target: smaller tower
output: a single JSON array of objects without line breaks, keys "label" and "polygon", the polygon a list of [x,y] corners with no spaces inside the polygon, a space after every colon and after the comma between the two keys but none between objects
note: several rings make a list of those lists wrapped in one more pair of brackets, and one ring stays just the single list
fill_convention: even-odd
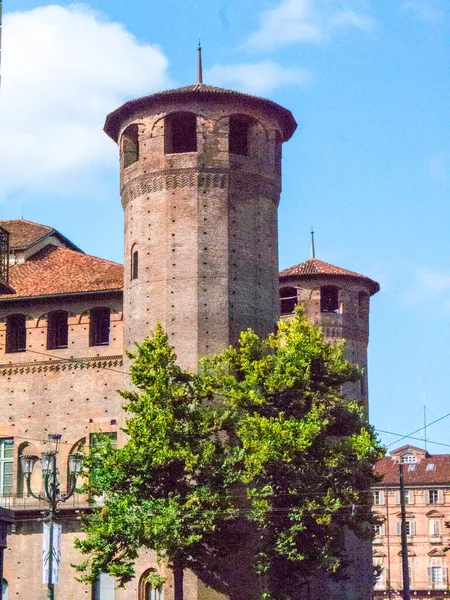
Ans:
[{"label": "smaller tower", "polygon": [[346,357],[361,367],[364,373],[359,382],[345,384],[344,389],[345,394],[358,399],[367,407],[368,403],[367,372],[367,351],[369,335],[369,319],[370,297],[379,291],[380,285],[370,278],[316,259],[313,251],[313,257],[306,261],[281,271],[280,276],[280,305],[282,318],[288,318],[297,303],[302,305],[308,318],[322,327],[325,336],[328,341],[344,339],[346,343]]}]

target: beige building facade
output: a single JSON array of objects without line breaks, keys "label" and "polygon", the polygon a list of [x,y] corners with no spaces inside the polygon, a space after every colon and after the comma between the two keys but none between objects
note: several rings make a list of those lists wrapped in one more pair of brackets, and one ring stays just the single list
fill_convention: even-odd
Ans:
[{"label": "beige building facade", "polygon": [[402,598],[403,583],[401,553],[399,464],[403,463],[405,490],[407,541],[411,597],[423,600],[431,598],[440,599],[450,597],[450,589],[448,575],[449,559],[445,549],[450,545],[450,530],[447,525],[450,520],[450,454],[430,454],[423,449],[408,444],[391,452],[377,464],[377,471],[383,478],[373,489],[373,510],[380,518],[380,524],[376,528],[373,544],[373,561],[381,570],[375,584],[374,598],[378,600]]}]

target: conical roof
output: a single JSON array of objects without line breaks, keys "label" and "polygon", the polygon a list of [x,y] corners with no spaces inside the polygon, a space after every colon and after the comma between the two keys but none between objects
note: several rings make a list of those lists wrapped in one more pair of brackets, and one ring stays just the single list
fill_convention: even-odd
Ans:
[{"label": "conical roof", "polygon": [[306,261],[283,270],[279,273],[280,279],[295,277],[330,277],[334,279],[345,278],[357,279],[369,286],[371,296],[380,290],[379,284],[375,281],[363,275],[328,263],[315,258],[311,258]]},{"label": "conical roof", "polygon": [[121,124],[132,112],[143,108],[147,109],[165,99],[176,100],[182,107],[186,100],[203,98],[208,100],[221,99],[227,99],[234,104],[238,111],[240,106],[249,105],[258,106],[275,113],[282,125],[284,134],[283,141],[287,141],[293,134],[297,126],[295,119],[289,110],[270,100],[249,94],[196,82],[192,85],[159,92],[126,102],[107,116],[105,123],[104,130],[113,140],[117,142],[119,132]]}]

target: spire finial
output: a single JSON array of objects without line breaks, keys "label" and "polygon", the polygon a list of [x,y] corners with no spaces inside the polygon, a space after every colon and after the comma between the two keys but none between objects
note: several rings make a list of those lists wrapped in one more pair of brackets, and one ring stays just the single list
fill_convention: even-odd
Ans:
[{"label": "spire finial", "polygon": [[313,226],[311,226],[311,258],[315,258],[315,248],[314,237],[314,233]]},{"label": "spire finial", "polygon": [[198,46],[198,58],[197,79],[197,84],[201,84],[203,83],[202,64],[202,51],[200,39],[199,37]]}]

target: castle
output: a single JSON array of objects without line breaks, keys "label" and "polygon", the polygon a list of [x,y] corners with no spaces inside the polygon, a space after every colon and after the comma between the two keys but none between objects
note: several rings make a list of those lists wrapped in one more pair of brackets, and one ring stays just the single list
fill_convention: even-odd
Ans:
[{"label": "castle", "polygon": [[[297,125],[290,111],[268,100],[199,83],[129,101],[106,117],[105,131],[120,147],[120,189],[125,219],[125,266],[84,254],[76,245],[50,226],[19,220],[0,222],[1,285],[0,294],[0,494],[3,506],[16,510],[16,522],[5,558],[4,575],[8,598],[46,598],[46,586],[42,584],[42,521],[46,503],[28,496],[20,463],[20,455],[39,457],[50,433],[63,434],[58,460],[62,490],[67,486],[66,466],[69,454],[89,448],[99,431],[119,440],[124,419],[117,390],[126,384],[127,359],[123,351],[140,341],[161,321],[183,367],[195,370],[200,356],[218,352],[236,341],[241,330],[251,327],[261,336],[272,331],[281,313],[287,319],[297,301],[302,302],[309,318],[322,325],[328,339],[346,339],[348,357],[366,369],[370,296],[379,290],[378,284],[367,277],[325,263],[314,257],[279,274],[277,216],[281,187],[281,147],[293,134]],[[151,552],[143,551],[136,564],[136,579],[124,589],[114,591],[114,582],[105,574],[92,588],[75,581],[71,564],[80,560],[72,544],[80,529],[80,512],[90,506],[87,499],[75,493],[62,507],[59,519],[63,524],[61,574],[55,597],[67,600],[157,600],[174,598],[170,571],[163,591],[154,591],[144,582],[149,570],[159,569]],[[333,592],[333,598],[370,600],[372,584],[370,544],[350,540],[349,547],[358,561],[347,582]],[[191,573],[185,576],[185,600],[220,598]],[[367,375],[346,390],[367,406]],[[32,489],[43,488],[38,460],[31,476]],[[321,589],[307,600],[323,598]]]}]

